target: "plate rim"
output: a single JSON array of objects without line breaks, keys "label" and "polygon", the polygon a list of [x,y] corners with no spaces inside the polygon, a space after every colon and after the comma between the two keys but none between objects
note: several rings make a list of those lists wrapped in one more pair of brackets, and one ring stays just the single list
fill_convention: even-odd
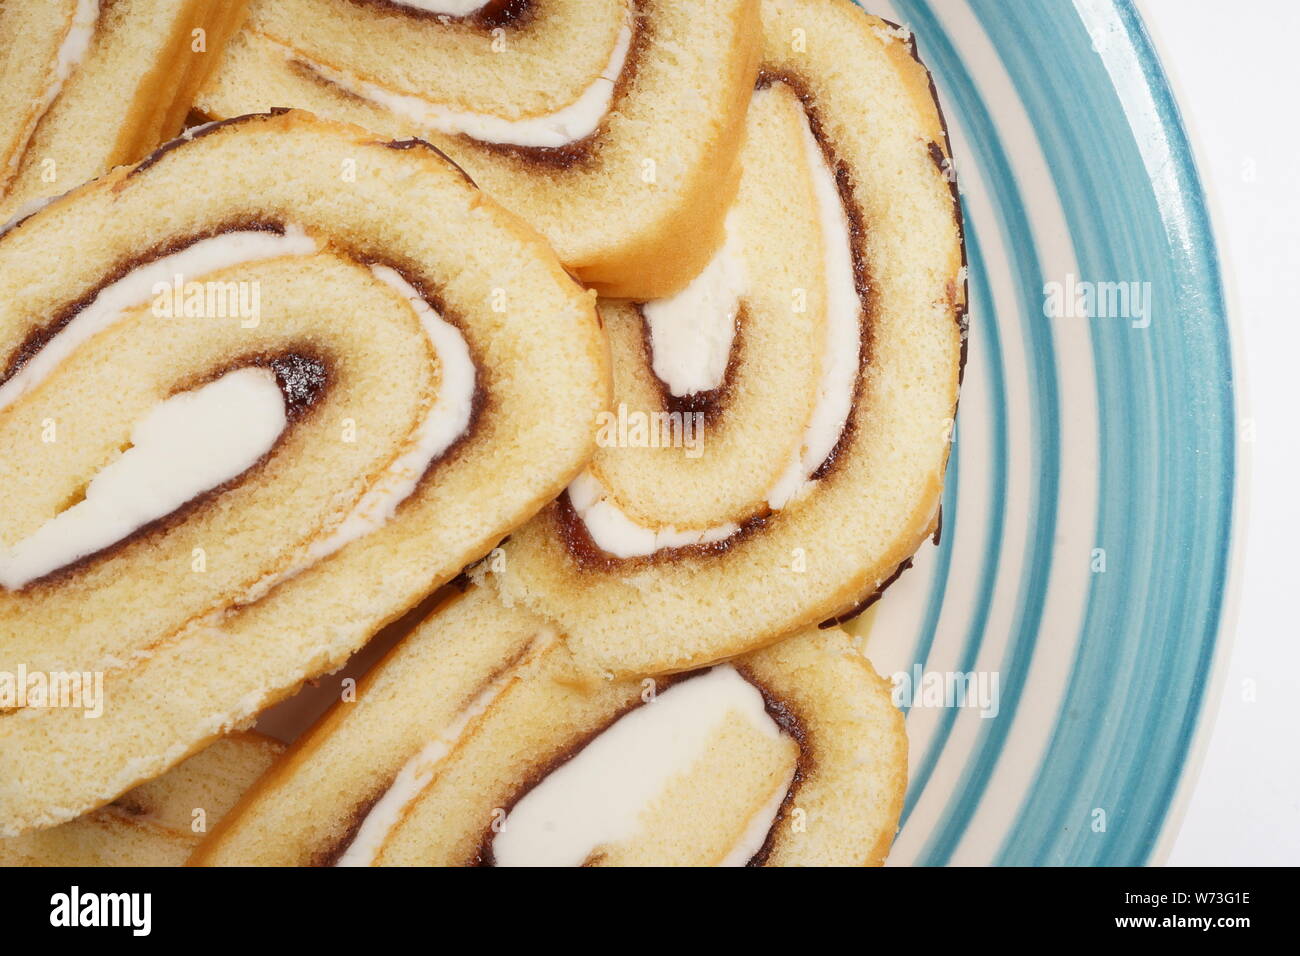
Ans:
[{"label": "plate rim", "polygon": [[[1190,803],[1200,780],[1223,703],[1232,657],[1236,647],[1250,511],[1254,453],[1250,443],[1242,441],[1235,427],[1235,464],[1232,490],[1234,498],[1229,535],[1223,606],[1204,701],[1181,774],[1158,837],[1146,863],[1164,867],[1182,831]],[[1249,383],[1244,365],[1245,332],[1241,319],[1238,279],[1222,226],[1222,198],[1215,183],[1202,174],[1205,143],[1199,123],[1181,108],[1187,101],[1179,79],[1165,68],[1166,41],[1149,13],[1149,0],[1127,0],[1152,52],[1155,77],[1161,82],[1158,89],[1171,104],[1189,150],[1185,158],[1210,227],[1207,239],[1212,249],[1222,293],[1225,324],[1228,333],[1235,425],[1248,418],[1251,406]]]}]

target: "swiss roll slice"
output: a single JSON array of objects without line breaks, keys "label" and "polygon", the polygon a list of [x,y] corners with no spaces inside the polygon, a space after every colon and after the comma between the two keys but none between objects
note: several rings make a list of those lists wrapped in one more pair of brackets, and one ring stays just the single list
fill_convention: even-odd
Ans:
[{"label": "swiss roll slice", "polygon": [[571,272],[608,295],[647,297],[671,294],[686,284],[720,244],[723,215],[736,188],[736,149],[757,67],[760,40],[757,0],[485,0],[254,0],[247,22],[197,101],[201,111],[218,118],[286,105],[359,123],[389,136],[419,135],[444,149],[490,194],[543,232]]},{"label": "swiss roll slice", "polygon": [[608,401],[608,359],[593,303],[534,231],[485,196],[436,149],[289,111],[205,126],[55,202],[0,237],[0,673],[102,678],[102,712],[87,720],[88,707],[60,706],[48,694],[0,696],[0,831],[10,833],[71,818],[162,772],[319,674],[337,668],[376,631],[461,571],[562,490],[591,454],[595,412]]},{"label": "swiss roll slice", "polygon": [[893,579],[936,526],[965,350],[965,275],[961,219],[944,126],[925,71],[905,31],[867,15],[847,0],[764,0],[764,65],[749,108],[739,193],[726,218],[726,242],[684,291],[664,300],[601,302],[614,361],[615,401],[602,417],[596,456],[567,492],[512,537],[482,574],[507,602],[521,604],[557,623],[577,659],[597,674],[638,675],[695,669],[854,611]]}]

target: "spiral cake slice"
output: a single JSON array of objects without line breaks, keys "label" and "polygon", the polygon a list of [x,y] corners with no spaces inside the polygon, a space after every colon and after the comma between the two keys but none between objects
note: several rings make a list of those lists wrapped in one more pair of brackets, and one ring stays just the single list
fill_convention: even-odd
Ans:
[{"label": "spiral cake slice", "polygon": [[[583,683],[562,639],[547,622],[519,608],[507,609],[486,589],[471,589],[434,613],[359,684],[355,703],[340,703],[269,772],[198,850],[191,862],[204,865],[857,865],[882,863],[896,830],[906,777],[906,737],[887,683],[877,676],[842,630],[814,630],[714,669],[667,679]],[[411,708],[408,696],[418,687],[423,706]]]},{"label": "spiral cake slice", "polygon": [[924,69],[903,30],[865,15],[847,0],[766,0],[763,5],[765,60],[748,116],[741,182],[722,250],[681,294],[639,306],[605,301],[601,306],[614,354],[616,404],[601,423],[600,447],[591,465],[558,501],[511,538],[489,576],[504,598],[555,620],[578,659],[595,672],[631,675],[696,669],[850,611],[891,579],[936,525],[964,351],[964,271],[961,226],[944,127]]},{"label": "spiral cake slice", "polygon": [[62,193],[121,164],[138,160],[159,143],[177,134],[199,88],[217,62],[227,40],[243,19],[247,0],[18,0],[0,5],[0,154],[0,223],[31,210],[42,198]]},{"label": "spiral cake slice", "polygon": [[722,217],[735,187],[735,156],[758,54],[757,0],[702,0],[688,4],[669,0],[485,0],[479,3],[447,3],[440,0],[254,0],[248,20],[197,105],[215,118],[289,105],[352,121],[392,136],[419,135],[444,149],[490,194],[544,232],[569,270],[607,295],[648,297],[672,294],[703,266],[720,240]]},{"label": "spiral cake slice", "polygon": [[[386,142],[365,131],[290,112],[208,126],[51,204],[0,240],[0,675],[39,675],[37,695],[23,682],[0,682],[0,828],[10,833],[71,818],[158,774],[318,674],[336,668],[375,631],[452,577],[562,489],[591,453],[594,413],[608,398],[607,359],[591,296],[573,282],[539,236],[484,196],[437,151],[417,141]],[[103,681],[93,720],[79,707],[66,675]]]},{"label": "spiral cake slice", "polygon": [[278,741],[253,732],[241,732],[219,739],[158,778],[131,790],[108,805],[62,825],[0,840],[0,866],[181,866],[205,836],[284,749]]}]

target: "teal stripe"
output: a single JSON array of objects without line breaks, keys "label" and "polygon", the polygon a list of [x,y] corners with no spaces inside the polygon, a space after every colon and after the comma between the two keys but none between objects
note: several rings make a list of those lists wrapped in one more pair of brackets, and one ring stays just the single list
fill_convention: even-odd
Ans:
[{"label": "teal stripe", "polygon": [[[1028,502],[1029,531],[1014,618],[1000,674],[1000,716],[981,723],[976,743],[960,775],[960,779],[918,862],[939,865],[948,862],[978,806],[1017,713],[1040,624],[1052,564],[1059,480],[1059,397],[1051,328],[1040,319],[1044,277],[1033,242],[1024,203],[989,112],[967,68],[924,0],[901,0],[895,4],[915,30],[927,65],[933,70],[950,114],[959,115],[990,193],[1015,284],[1033,405],[1030,409],[1032,487]],[[987,615],[987,607],[975,609],[976,621]]]}]

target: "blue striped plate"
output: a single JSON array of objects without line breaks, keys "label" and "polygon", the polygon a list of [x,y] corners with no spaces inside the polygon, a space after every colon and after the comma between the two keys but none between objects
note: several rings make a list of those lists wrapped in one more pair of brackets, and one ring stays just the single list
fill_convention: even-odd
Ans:
[{"label": "blue striped plate", "polygon": [[[943,536],[856,626],[882,674],[903,673],[911,751],[911,783],[891,863],[1134,865],[1163,860],[1206,739],[1224,662],[1239,503],[1232,345],[1220,267],[1203,192],[1178,110],[1140,18],[1128,0],[863,0],[868,10],[913,29],[949,119],[966,214],[970,267],[970,356],[945,500]],[[948,690],[969,688],[963,707]]]}]

